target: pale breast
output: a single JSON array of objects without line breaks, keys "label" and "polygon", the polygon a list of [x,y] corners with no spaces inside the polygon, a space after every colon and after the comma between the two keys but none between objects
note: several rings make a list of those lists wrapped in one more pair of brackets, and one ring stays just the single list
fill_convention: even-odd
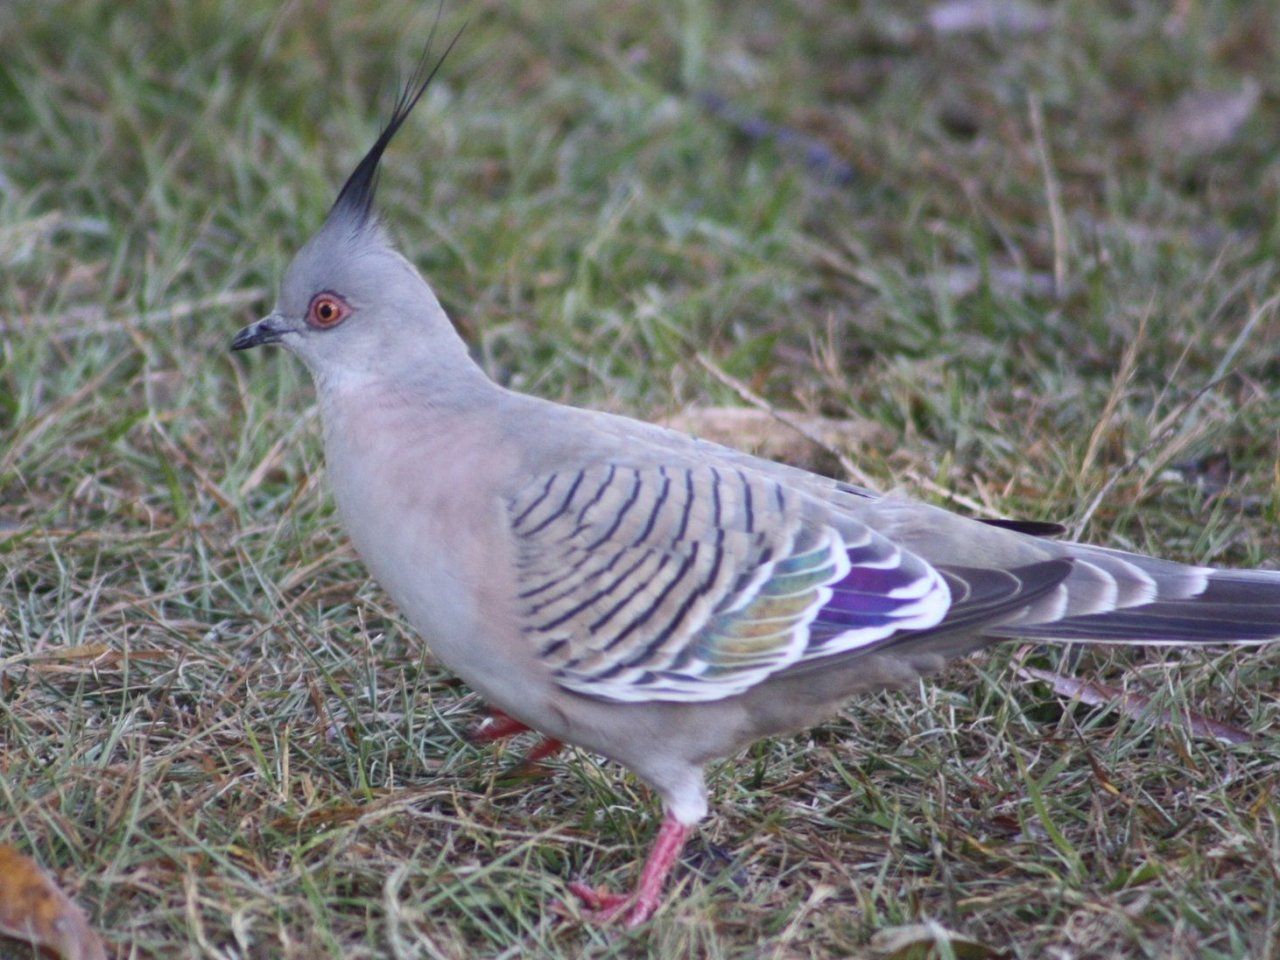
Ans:
[{"label": "pale breast", "polygon": [[368,401],[358,404],[344,403],[338,416],[326,415],[326,459],[333,492],[344,525],[366,566],[443,664],[500,706],[510,699],[509,687],[529,685],[531,670],[540,670],[516,627],[512,610],[510,534],[498,488],[502,473],[515,469],[497,439],[481,424],[461,418],[432,417],[393,403]]}]

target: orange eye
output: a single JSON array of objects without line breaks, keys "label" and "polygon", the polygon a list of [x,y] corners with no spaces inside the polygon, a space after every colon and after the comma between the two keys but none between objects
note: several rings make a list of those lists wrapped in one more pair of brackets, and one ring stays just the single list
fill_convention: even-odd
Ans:
[{"label": "orange eye", "polygon": [[310,304],[307,321],[313,327],[322,329],[334,327],[348,316],[350,312],[348,305],[337,295],[330,293],[322,293],[315,296]]}]

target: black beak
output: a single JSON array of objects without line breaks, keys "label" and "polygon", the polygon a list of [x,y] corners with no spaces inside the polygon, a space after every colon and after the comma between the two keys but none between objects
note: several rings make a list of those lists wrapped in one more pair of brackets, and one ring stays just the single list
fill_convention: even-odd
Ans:
[{"label": "black beak", "polygon": [[240,330],[231,343],[230,350],[235,351],[249,349],[260,345],[280,342],[284,334],[291,330],[285,318],[274,312],[262,319]]}]

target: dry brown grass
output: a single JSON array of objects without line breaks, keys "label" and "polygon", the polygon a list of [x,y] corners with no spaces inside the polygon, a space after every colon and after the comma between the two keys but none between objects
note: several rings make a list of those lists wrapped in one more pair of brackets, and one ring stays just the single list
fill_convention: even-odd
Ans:
[{"label": "dry brown grass", "polygon": [[[506,775],[516,751],[476,750],[460,736],[481,706],[433,663],[349,553],[330,514],[306,377],[287,357],[230,358],[228,337],[265,307],[281,267],[322,217],[343,174],[367,144],[434,11],[407,4],[106,3],[11,0],[0,9],[0,840],[31,854],[76,897],[121,957],[865,956],[875,931],[931,918],[1018,957],[1276,957],[1280,855],[1280,658],[1273,652],[1035,654],[1039,665],[1103,679],[1256,734],[1245,747],[1196,740],[1183,727],[1070,704],[1016,679],[1002,650],[920,689],[865,699],[806,736],[761,744],[713,772],[715,814],[684,860],[663,916],[621,940],[555,920],[546,909],[577,873],[623,886],[655,826],[653,798],[620,769],[571,754],[533,781]],[[694,359],[700,354],[783,410],[880,424],[894,442],[847,453],[870,478],[933,498],[954,489],[984,511],[1082,522],[1088,539],[1200,562],[1273,566],[1279,544],[1276,370],[1277,163],[1276,21],[1265,4],[1055,3],[1041,32],[930,33],[924,5],[573,3],[549,8],[491,3],[445,11],[472,21],[458,55],[389,157],[382,196],[388,219],[495,376],[526,391],[647,416],[741,400]],[[1211,150],[1186,131],[1187,93],[1242,91],[1259,84],[1243,123]],[[806,166],[779,130],[820,141],[854,178]],[[772,140],[748,136],[755,117],[773,124]],[[707,90],[737,111],[708,111]]]}]

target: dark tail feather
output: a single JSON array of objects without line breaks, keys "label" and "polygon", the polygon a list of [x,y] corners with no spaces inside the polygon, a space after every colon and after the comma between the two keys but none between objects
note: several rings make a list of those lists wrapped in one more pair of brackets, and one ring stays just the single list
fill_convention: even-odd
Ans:
[{"label": "dark tail feather", "polygon": [[991,644],[998,636],[987,626],[1007,622],[1056,591],[1073,569],[1073,560],[1055,559],[1008,569],[941,566],[937,568],[944,577],[952,593],[953,605],[945,620],[936,627],[895,636],[881,645],[864,648],[868,652],[910,655],[927,654],[951,658],[980,649]]},{"label": "dark tail feather", "polygon": [[1258,644],[1280,639],[1280,573],[1269,571],[1225,571],[1209,571],[1204,588],[1193,596],[1175,599],[1160,599],[1108,612],[1072,617],[1044,624],[1026,623],[992,631],[1002,637],[1044,641],[1166,645],[1221,643]]}]

